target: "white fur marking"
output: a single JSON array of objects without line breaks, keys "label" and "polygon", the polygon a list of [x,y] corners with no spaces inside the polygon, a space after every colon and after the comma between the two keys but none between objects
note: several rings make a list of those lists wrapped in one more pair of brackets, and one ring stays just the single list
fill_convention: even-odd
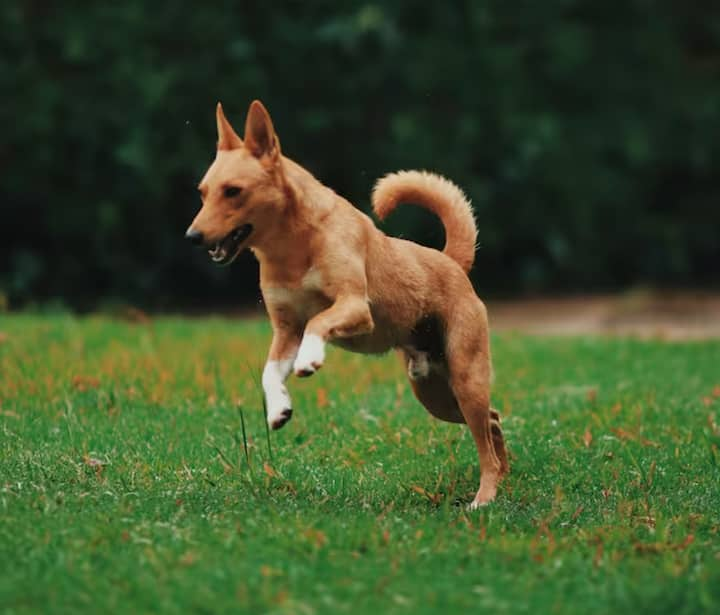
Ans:
[{"label": "white fur marking", "polygon": [[325,356],[325,344],[321,337],[315,334],[304,334],[293,368],[296,375],[309,375],[313,373],[322,366]]},{"label": "white fur marking", "polygon": [[283,287],[270,287],[263,289],[263,295],[266,303],[287,304],[293,303],[293,300],[297,298],[297,292]]},{"label": "white fur marking", "polygon": [[[319,282],[319,274],[306,275],[302,282],[303,286],[298,288],[274,287],[264,287],[262,291],[265,302],[269,305],[286,305],[291,306],[295,314],[307,320],[325,308],[321,294],[316,291],[320,290],[311,285]],[[307,282],[308,286],[304,286]]]},{"label": "white fur marking", "polygon": [[322,276],[319,270],[311,267],[302,278],[301,285],[304,290],[322,290]]},{"label": "white fur marking", "polygon": [[277,361],[275,360],[269,360],[265,365],[262,376],[262,384],[266,401],[267,421],[271,425],[282,418],[283,411],[291,409],[291,401],[287,390],[284,383],[290,373],[293,360],[290,358]]}]

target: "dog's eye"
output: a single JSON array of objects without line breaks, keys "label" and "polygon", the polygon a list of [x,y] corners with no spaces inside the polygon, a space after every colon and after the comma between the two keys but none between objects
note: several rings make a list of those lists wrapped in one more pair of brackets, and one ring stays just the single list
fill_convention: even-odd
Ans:
[{"label": "dog's eye", "polygon": [[233,186],[229,187],[224,188],[224,197],[227,198],[231,198],[235,197],[240,194],[241,190],[241,188]]}]

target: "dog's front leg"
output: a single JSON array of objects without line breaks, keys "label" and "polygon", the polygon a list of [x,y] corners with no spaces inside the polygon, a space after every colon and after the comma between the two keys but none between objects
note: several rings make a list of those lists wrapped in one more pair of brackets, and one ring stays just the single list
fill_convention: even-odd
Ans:
[{"label": "dog's front leg", "polygon": [[310,376],[323,365],[325,353],[325,343],[334,339],[370,333],[375,327],[366,297],[358,294],[346,294],[338,297],[334,304],[327,309],[317,314],[307,323],[293,368],[295,375],[302,377]]},{"label": "dog's front leg", "polygon": [[262,385],[265,398],[267,419],[268,423],[272,429],[278,429],[290,420],[292,413],[292,403],[286,387],[285,382],[291,371],[293,363],[297,354],[301,338],[298,330],[285,326],[277,326],[274,322],[273,338],[267,360],[262,375]]}]

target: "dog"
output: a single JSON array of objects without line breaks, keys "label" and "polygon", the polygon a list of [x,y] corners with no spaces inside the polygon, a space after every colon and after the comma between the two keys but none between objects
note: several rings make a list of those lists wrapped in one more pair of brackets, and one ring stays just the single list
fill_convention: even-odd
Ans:
[{"label": "dog", "polygon": [[371,219],[283,154],[269,114],[261,102],[256,100],[248,108],[243,139],[235,132],[218,102],[216,115],[218,137],[216,157],[198,186],[203,205],[185,234],[188,241],[206,248],[215,264],[228,265],[247,247],[254,253],[260,264],[260,287],[274,333],[262,377],[268,424],[278,430],[292,417],[292,404],[285,383],[292,371],[298,377],[310,376],[323,366],[327,342],[360,353],[382,353],[395,348],[402,356],[414,395],[433,416],[445,421],[467,424],[474,438],[480,462],[480,486],[470,508],[486,505],[495,498],[499,481],[509,469],[499,414],[490,407],[491,363],[487,314],[467,275],[474,261],[477,230],[469,201],[456,185],[439,175],[418,171],[401,171],[378,180],[372,195],[373,212],[382,220],[401,202],[420,204],[438,216],[445,227],[446,243],[443,252],[386,235],[377,228]]}]

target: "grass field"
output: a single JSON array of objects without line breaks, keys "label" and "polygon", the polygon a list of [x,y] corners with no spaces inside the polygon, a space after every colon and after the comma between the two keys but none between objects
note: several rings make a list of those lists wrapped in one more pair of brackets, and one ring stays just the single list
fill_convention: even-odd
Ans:
[{"label": "grass field", "polygon": [[0,612],[368,613],[482,612],[495,613],[720,613],[720,342],[669,343],[600,338],[551,339],[505,334],[494,337],[494,404],[503,415],[513,469],[493,506],[471,513],[465,509],[478,484],[477,456],[466,428],[435,421],[414,401],[396,357],[370,358],[330,349],[325,368],[313,378],[289,383],[296,407],[292,422],[267,440],[258,381],[270,331],[263,321],[160,319],[144,324],[64,316],[0,316]]}]

